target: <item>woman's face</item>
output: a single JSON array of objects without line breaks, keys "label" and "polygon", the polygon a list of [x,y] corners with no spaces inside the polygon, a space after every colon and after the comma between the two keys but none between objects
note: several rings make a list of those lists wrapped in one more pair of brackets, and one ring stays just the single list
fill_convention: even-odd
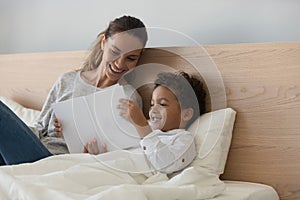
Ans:
[{"label": "woman's face", "polygon": [[103,55],[100,67],[104,68],[105,76],[111,80],[115,84],[125,73],[134,68],[135,68],[140,57],[143,47],[142,42],[136,37],[132,35],[125,33],[119,33],[121,34],[116,34],[111,37],[107,39],[103,39],[102,43]]},{"label": "woman's face", "polygon": [[159,86],[157,87],[156,87],[152,94],[151,107],[149,113],[150,121],[150,125],[153,130],[158,129],[165,131],[181,128],[182,121],[181,118],[181,112],[180,105],[176,97],[172,91],[167,88],[163,86]]}]

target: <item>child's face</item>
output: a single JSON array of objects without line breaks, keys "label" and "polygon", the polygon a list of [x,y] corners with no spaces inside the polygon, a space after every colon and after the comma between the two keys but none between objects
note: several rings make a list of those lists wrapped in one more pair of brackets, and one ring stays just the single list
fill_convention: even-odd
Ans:
[{"label": "child's face", "polygon": [[150,125],[153,130],[158,129],[165,131],[181,128],[181,112],[180,105],[175,95],[167,88],[163,86],[159,86],[154,89],[154,90],[152,94],[151,107],[149,113],[150,121]]}]

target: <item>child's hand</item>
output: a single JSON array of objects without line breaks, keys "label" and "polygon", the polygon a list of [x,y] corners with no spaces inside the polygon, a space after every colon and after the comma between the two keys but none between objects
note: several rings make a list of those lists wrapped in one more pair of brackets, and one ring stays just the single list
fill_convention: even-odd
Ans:
[{"label": "child's hand", "polygon": [[58,120],[57,118],[54,118],[54,126],[55,126],[54,130],[57,136],[62,137],[63,137],[62,129],[62,125]]},{"label": "child's hand", "polygon": [[[97,142],[96,138],[94,138],[94,139],[88,142],[84,145],[84,149],[83,153],[88,153],[96,155],[100,153]],[[106,145],[104,142],[102,145],[102,153],[108,152],[107,151]]]},{"label": "child's hand", "polygon": [[128,99],[120,99],[119,101],[120,103],[117,108],[120,109],[120,115],[135,125],[143,127],[148,125],[147,121],[144,115],[138,106],[132,101]]}]

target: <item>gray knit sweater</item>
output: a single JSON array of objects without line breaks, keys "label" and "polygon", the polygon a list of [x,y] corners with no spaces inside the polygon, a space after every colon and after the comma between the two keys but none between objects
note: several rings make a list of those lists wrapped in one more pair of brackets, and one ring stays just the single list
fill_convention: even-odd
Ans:
[{"label": "gray knit sweater", "polygon": [[[63,101],[72,98],[76,97],[83,96],[102,90],[101,88],[98,88],[85,82],[81,77],[79,72],[71,71],[73,72],[68,72],[60,76],[50,91],[44,104],[41,113],[33,130],[34,132],[38,132],[39,137],[41,141],[51,153],[56,154],[60,154],[69,153],[65,142],[63,138],[57,137],[54,131],[54,125],[53,121],[55,117],[53,110],[51,107],[52,103]],[[135,92],[131,95],[131,99],[138,103],[141,108],[142,103],[141,98],[137,92]],[[134,89],[131,86],[127,85],[124,88],[125,94],[132,94]]]}]

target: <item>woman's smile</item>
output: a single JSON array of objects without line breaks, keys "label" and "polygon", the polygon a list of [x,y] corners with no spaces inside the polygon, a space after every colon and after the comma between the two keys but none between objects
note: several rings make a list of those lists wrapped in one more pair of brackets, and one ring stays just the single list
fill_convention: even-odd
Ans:
[{"label": "woman's smile", "polygon": [[121,70],[117,68],[117,67],[112,64],[109,64],[109,67],[112,72],[117,73],[123,73],[125,71],[127,70]]}]

